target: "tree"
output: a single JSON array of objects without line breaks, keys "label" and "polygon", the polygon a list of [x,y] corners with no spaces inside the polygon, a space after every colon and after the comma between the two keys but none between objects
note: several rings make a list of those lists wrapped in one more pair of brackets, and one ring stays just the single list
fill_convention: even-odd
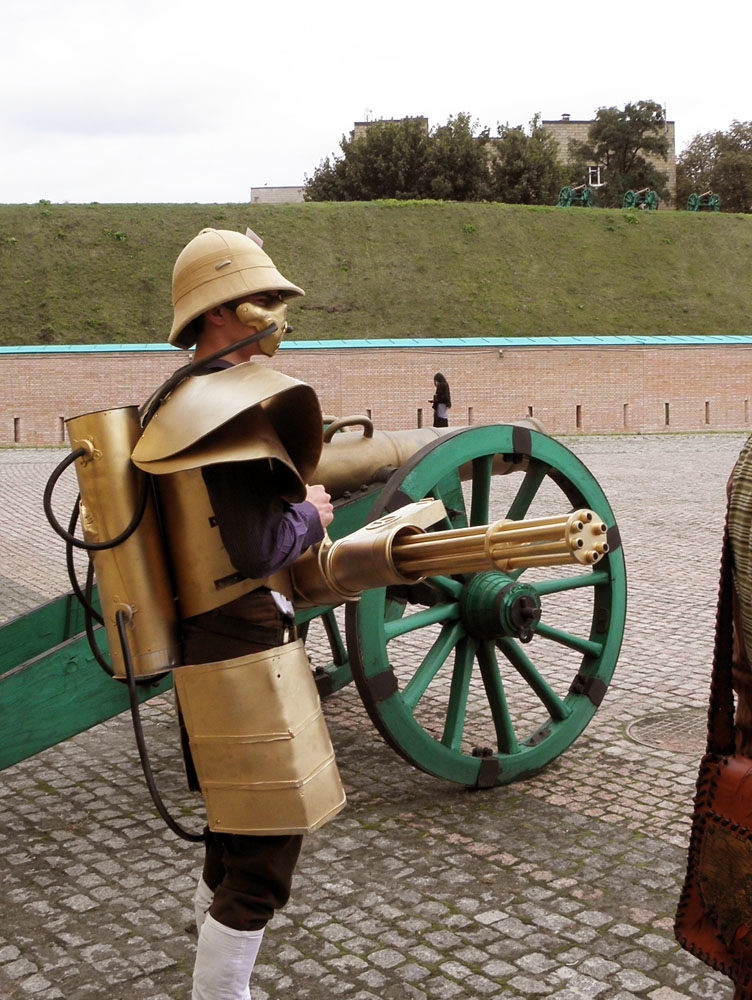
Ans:
[{"label": "tree", "polygon": [[428,197],[425,191],[425,179],[429,140],[425,119],[411,118],[398,121],[383,121],[371,123],[362,137],[341,138],[340,146],[342,156],[333,160],[326,158],[315,171],[312,178],[306,178],[304,194],[307,201],[339,201],[374,200],[387,198],[408,199]]},{"label": "tree", "polygon": [[510,204],[554,204],[564,182],[565,170],[559,159],[559,147],[553,135],[540,125],[540,115],[535,115],[531,122],[529,135],[521,125],[512,128],[509,124],[498,126],[498,138],[491,143],[489,152],[490,198]]},{"label": "tree", "polygon": [[622,112],[617,107],[599,108],[594,121],[589,130],[587,142],[570,142],[570,168],[576,175],[586,181],[588,167],[593,164],[603,168],[603,176],[606,186],[599,194],[599,203],[612,207],[621,207],[624,192],[630,189],[652,188],[661,197],[666,197],[668,176],[647,157],[667,159],[669,145],[665,129],[665,118],[661,105],[652,100],[626,104]]},{"label": "tree", "polygon": [[488,175],[485,147],[488,141],[488,130],[483,130],[465,113],[460,113],[429,133],[425,118],[370,123],[363,136],[340,140],[341,157],[322,161],[311,179],[306,178],[304,197],[311,201],[336,201],[394,199],[480,200],[486,194]]},{"label": "tree", "polygon": [[696,135],[677,160],[677,207],[684,208],[691,193],[703,193],[710,191],[719,196],[721,211],[748,213],[752,211],[752,122],[741,122],[734,120],[728,132],[718,132]]},{"label": "tree", "polygon": [[488,129],[481,130],[478,122],[472,122],[469,114],[463,112],[454,117],[450,117],[446,125],[435,128],[431,134],[427,167],[427,196],[442,200],[465,201],[479,201],[486,196],[488,185],[488,173],[486,147],[489,139]]}]

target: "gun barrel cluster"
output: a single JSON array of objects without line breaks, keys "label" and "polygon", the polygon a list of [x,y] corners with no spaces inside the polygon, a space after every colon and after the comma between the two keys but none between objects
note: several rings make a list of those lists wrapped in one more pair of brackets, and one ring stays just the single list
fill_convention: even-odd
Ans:
[{"label": "gun barrel cluster", "polygon": [[608,552],[607,527],[592,510],[583,509],[568,515],[528,519],[522,521],[502,520],[490,525],[419,534],[404,534],[395,538],[392,547],[392,560],[399,572],[408,577],[485,571],[493,568],[504,571],[541,566],[563,565],[575,562],[592,565]]}]

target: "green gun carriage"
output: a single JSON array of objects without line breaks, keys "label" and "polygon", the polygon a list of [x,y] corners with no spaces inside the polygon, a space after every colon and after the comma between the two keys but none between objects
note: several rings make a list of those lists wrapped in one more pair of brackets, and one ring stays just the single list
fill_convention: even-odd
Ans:
[{"label": "green gun carriage", "polygon": [[699,193],[694,192],[689,195],[687,206],[687,211],[694,212],[720,212],[720,196],[711,191]]},{"label": "green gun carriage", "polygon": [[595,203],[594,191],[585,184],[574,186],[564,186],[560,191],[557,203],[557,207],[582,207],[587,208],[594,207]]},{"label": "green gun carriage", "polygon": [[[459,556],[451,567],[423,574],[419,582],[372,587],[355,600],[300,609],[296,621],[303,637],[319,629],[327,640],[316,645],[329,651],[312,665],[323,702],[353,683],[371,720],[386,742],[413,766],[441,779],[476,788],[502,785],[538,772],[565,751],[585,729],[605,695],[619,656],[626,611],[626,573],[617,525],[607,499],[592,474],[572,452],[529,421],[458,428],[376,431],[369,417],[355,416],[327,422],[319,475],[334,499],[335,515],[329,538],[337,540],[410,503],[430,497],[443,501],[444,517],[425,533],[449,531],[461,539],[494,522],[527,524],[586,508],[597,513],[608,540],[605,553],[593,566],[547,558],[542,565],[477,570]],[[0,663],[0,769],[8,767],[128,709],[128,685],[112,678],[96,662],[89,639],[92,634],[106,654],[106,630],[86,617],[75,594],[66,594],[1,627]],[[137,686],[140,703],[168,691],[172,682],[170,672]]]},{"label": "green gun carriage", "polygon": [[639,190],[628,190],[623,197],[622,209],[628,209],[637,208],[637,209],[653,211],[658,209],[659,205],[659,197],[657,192],[648,188],[644,188]]}]

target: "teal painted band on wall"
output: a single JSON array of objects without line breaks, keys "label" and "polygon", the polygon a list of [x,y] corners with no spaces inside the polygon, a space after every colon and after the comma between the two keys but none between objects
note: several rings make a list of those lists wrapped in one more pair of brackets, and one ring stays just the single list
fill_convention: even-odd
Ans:
[{"label": "teal painted band on wall", "polygon": [[[283,342],[279,350],[348,350],[371,349],[452,349],[532,347],[570,347],[593,346],[605,347],[662,346],[714,346],[752,344],[752,334],[709,336],[669,336],[665,335],[645,336],[563,336],[476,338],[425,338],[379,339]],[[166,344],[104,344],[100,345],[30,346],[0,346],[0,355],[57,354],[100,354],[169,352],[179,356],[187,356],[188,352],[173,348]]]}]

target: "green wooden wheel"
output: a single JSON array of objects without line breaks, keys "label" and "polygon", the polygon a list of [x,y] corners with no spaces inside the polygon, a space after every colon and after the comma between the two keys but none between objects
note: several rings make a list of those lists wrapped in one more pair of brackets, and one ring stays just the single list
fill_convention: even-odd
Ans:
[{"label": "green wooden wheel", "polygon": [[700,199],[698,195],[694,192],[689,195],[687,209],[689,211],[695,212],[699,210],[700,203]]},{"label": "green wooden wheel", "polygon": [[634,190],[628,190],[623,197],[623,201],[622,208],[627,209],[635,207],[636,203],[636,196]]},{"label": "green wooden wheel", "polygon": [[584,505],[596,511],[608,525],[610,553],[593,567],[570,566],[503,573],[497,571],[429,579],[414,587],[371,590],[346,611],[346,636],[353,677],[367,711],[382,736],[404,758],[425,772],[468,786],[485,787],[507,783],[539,771],[568,748],[590,722],[610,682],[619,654],[626,610],[626,574],[618,531],[611,508],[595,479],[573,453],[548,436],[523,426],[495,425],[458,429],[424,448],[394,474],[377,500],[373,516],[427,496],[441,497],[449,514],[437,529],[564,513]]}]

